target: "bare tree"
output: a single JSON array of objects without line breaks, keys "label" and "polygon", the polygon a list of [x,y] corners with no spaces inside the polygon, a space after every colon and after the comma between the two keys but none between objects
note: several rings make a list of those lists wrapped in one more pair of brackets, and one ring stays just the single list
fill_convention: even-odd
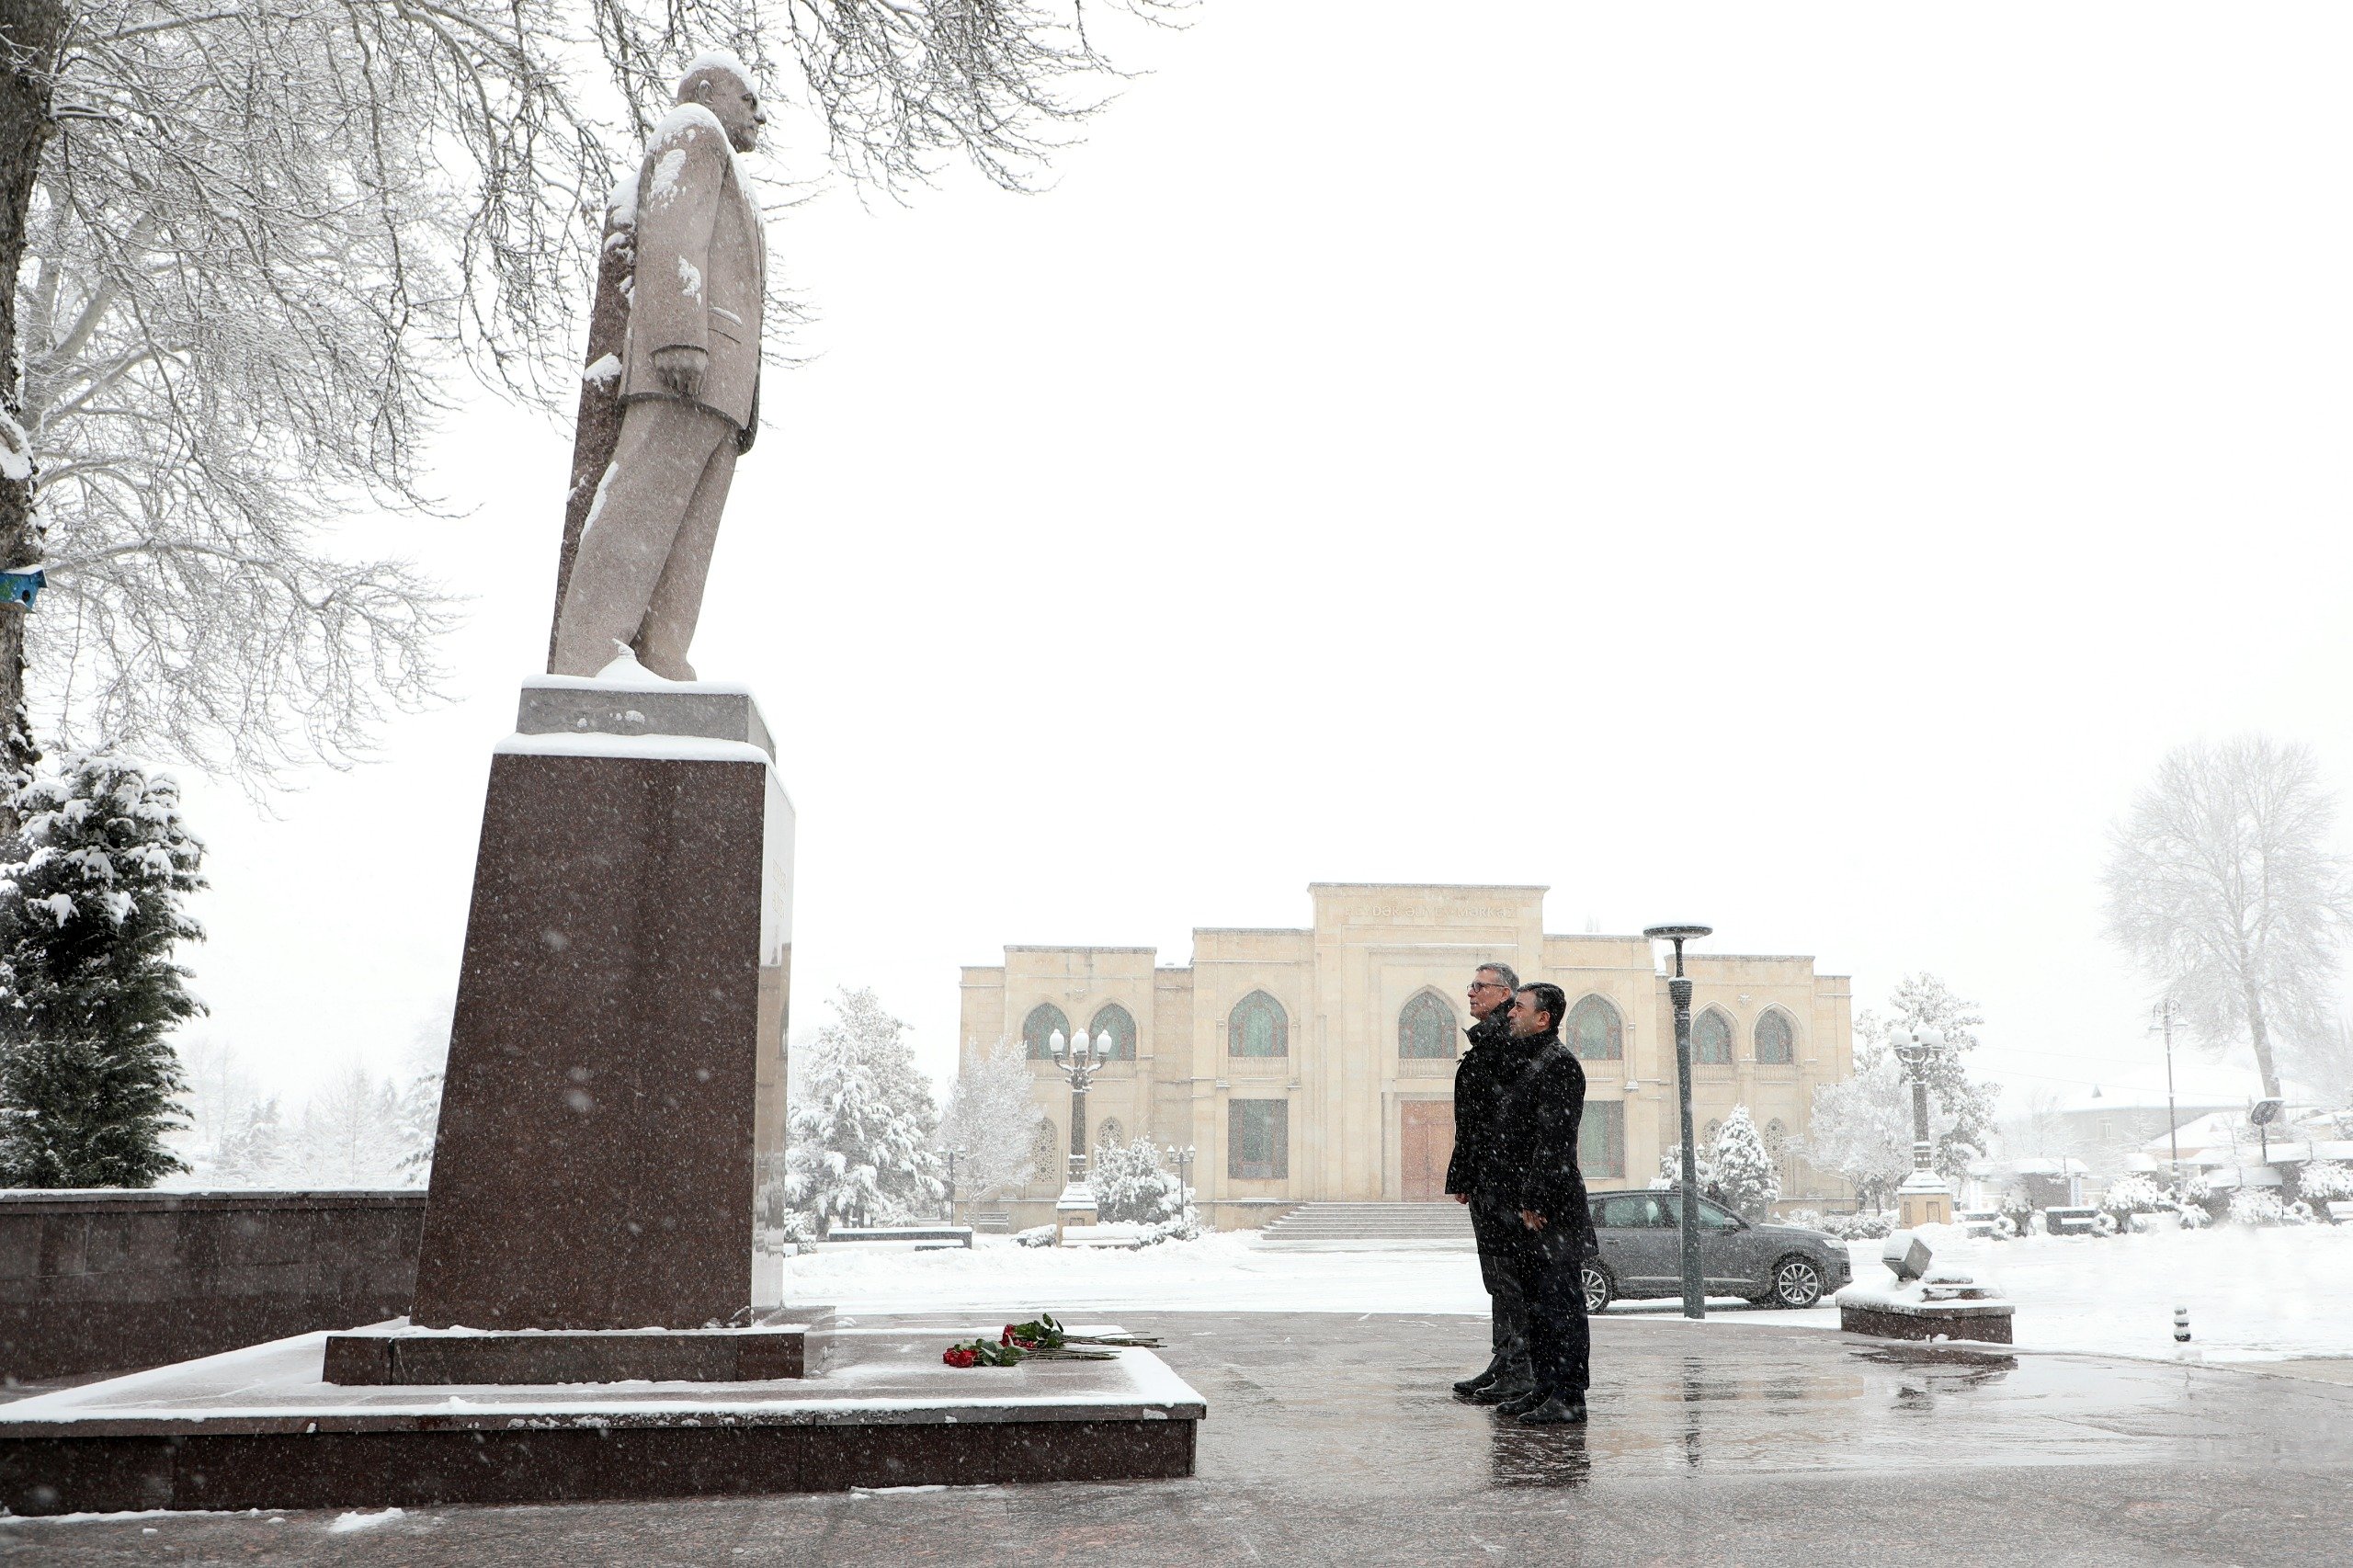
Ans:
[{"label": "bare tree", "polygon": [[[352,510],[429,511],[415,461],[455,357],[504,388],[550,403],[576,386],[563,366],[591,273],[617,147],[636,142],[696,46],[732,47],[781,86],[835,168],[891,190],[927,179],[959,155],[999,185],[1023,188],[1102,97],[1086,85],[1108,69],[1086,29],[1081,0],[7,0],[0,8],[0,568],[45,564],[51,582],[38,614],[0,610],[0,765],[20,777],[35,757],[25,660],[41,727],[62,737],[128,743],[266,788],[288,764],[351,758],[386,711],[428,701],[438,687],[432,648],[450,608],[430,581],[400,560],[347,560],[324,530]],[[1124,0],[1148,19],[1177,7],[1171,0]]]},{"label": "bare tree", "polygon": [[2308,746],[2256,736],[2179,748],[2164,758],[2155,779],[2111,832],[2106,883],[2108,932],[2177,1004],[2195,1037],[2215,1051],[2245,1039],[2251,1046],[2267,1096],[2280,1095],[2276,1047],[2325,1040],[2340,937],[2353,925],[2353,867],[2326,846],[2336,810]]},{"label": "bare tree", "polygon": [[939,1147],[958,1151],[957,1175],[965,1198],[992,1199],[1018,1190],[1034,1176],[1032,1146],[1038,1112],[1032,1096],[1033,1074],[1018,1043],[1002,1037],[985,1051],[976,1040],[968,1042],[960,1075],[951,1088],[938,1134]]}]

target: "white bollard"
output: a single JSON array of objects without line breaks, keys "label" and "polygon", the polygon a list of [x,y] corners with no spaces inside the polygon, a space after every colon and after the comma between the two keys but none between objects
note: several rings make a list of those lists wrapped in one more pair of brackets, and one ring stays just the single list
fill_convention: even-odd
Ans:
[{"label": "white bollard", "polygon": [[2191,1337],[2188,1321],[2188,1312],[2186,1305],[2178,1305],[2174,1309],[2173,1324],[2173,1337],[2177,1344],[2188,1344]]}]

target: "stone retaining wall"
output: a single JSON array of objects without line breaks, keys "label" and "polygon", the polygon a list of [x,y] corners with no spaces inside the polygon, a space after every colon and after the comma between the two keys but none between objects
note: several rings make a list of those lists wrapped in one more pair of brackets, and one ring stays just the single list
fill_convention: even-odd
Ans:
[{"label": "stone retaining wall", "polygon": [[426,1195],[423,1191],[168,1192],[110,1190],[0,1191],[0,1380],[19,1382],[164,1365],[317,1329],[354,1327],[407,1312],[413,1291]]}]

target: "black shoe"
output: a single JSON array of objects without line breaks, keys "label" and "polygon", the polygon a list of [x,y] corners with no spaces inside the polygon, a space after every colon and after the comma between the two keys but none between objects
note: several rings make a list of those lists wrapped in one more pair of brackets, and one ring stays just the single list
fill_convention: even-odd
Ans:
[{"label": "black shoe", "polygon": [[1488,1404],[1506,1403],[1536,1392],[1536,1386],[1529,1371],[1523,1368],[1507,1369],[1489,1384],[1467,1396],[1475,1403]]},{"label": "black shoe", "polygon": [[1526,1411],[1536,1408],[1547,1402],[1548,1396],[1545,1391],[1531,1386],[1520,1392],[1514,1397],[1503,1401],[1497,1404],[1498,1414],[1508,1416],[1517,1416]]},{"label": "black shoe", "polygon": [[1583,1424],[1588,1419],[1586,1404],[1581,1393],[1570,1392],[1552,1394],[1540,1402],[1506,1408],[1523,1425]]},{"label": "black shoe", "polygon": [[1471,1378],[1454,1381],[1450,1386],[1458,1395],[1472,1396],[1492,1385],[1497,1379],[1497,1369],[1494,1365]]}]

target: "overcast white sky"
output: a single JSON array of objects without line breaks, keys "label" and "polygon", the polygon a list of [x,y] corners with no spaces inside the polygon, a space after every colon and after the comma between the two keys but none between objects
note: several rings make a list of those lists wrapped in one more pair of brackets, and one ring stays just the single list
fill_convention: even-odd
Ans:
[{"label": "overcast white sky", "polygon": [[[2097,936],[2102,832],[2170,745],[2253,727],[2315,743],[2337,782],[2353,780],[2346,598],[2353,346],[2353,11],[2340,6],[1518,6],[1457,13],[1338,0],[1208,0],[1194,27],[1127,51],[1150,68],[1036,198],[960,180],[900,210],[836,188],[777,221],[779,257],[823,318],[801,336],[814,362],[767,377],[768,428],[739,471],[695,657],[759,692],[800,815],[796,1033],[836,984],[875,984],[940,1073],[954,1051],[958,970],[1018,942],[1152,944],[1184,963],[1194,925],[1304,925],[1311,881],[1544,882],[1552,930],[1708,921],[1718,950],[1810,952],[1875,1002],[1903,971],[1927,968],[1984,1005],[1987,1073],[2022,1090],[2162,1079],[2141,988]],[[355,526],[355,544],[409,549],[474,600],[449,708],[390,728],[380,765],[312,781],[264,821],[231,789],[190,789],[213,882],[195,965],[214,1032],[296,1092],[356,1055],[391,1069],[453,993],[489,751],[544,651],[569,429],[488,405],[445,432],[441,480],[468,519]]]}]

